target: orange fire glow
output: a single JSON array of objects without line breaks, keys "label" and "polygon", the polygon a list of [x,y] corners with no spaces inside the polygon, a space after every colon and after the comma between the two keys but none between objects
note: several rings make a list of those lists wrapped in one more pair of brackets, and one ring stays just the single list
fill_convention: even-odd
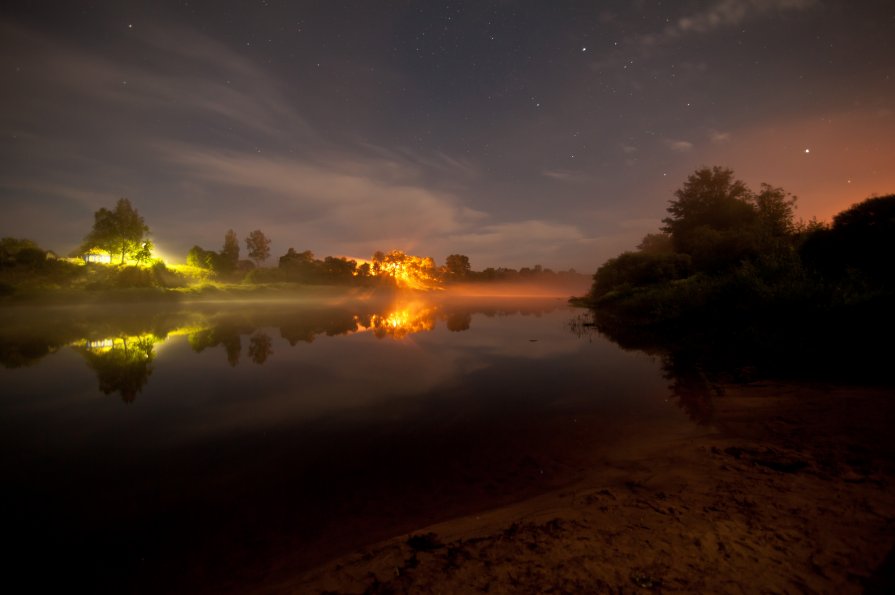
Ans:
[{"label": "orange fire glow", "polygon": [[378,252],[374,255],[372,263],[372,274],[376,276],[391,277],[399,287],[421,290],[441,289],[437,268],[434,261],[431,257],[420,257],[406,254],[398,249],[385,254]]},{"label": "orange fire glow", "polygon": [[373,314],[368,319],[356,318],[359,331],[370,331],[378,338],[390,337],[397,339],[402,339],[412,334],[422,332],[431,331],[435,326],[438,307],[418,302],[399,304],[383,314]]}]

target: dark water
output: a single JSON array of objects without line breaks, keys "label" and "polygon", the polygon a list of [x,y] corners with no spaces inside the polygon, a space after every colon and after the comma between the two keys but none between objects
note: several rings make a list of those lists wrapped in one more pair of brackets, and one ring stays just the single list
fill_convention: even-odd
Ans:
[{"label": "dark water", "polygon": [[614,442],[660,424],[687,427],[686,415],[668,402],[669,389],[658,360],[641,352],[625,351],[597,335],[578,336],[569,326],[578,313],[557,299],[424,301],[416,298],[395,302],[261,303],[6,309],[0,339],[0,465],[6,540],[16,553],[4,561],[8,575],[22,574],[37,588],[53,582],[94,591],[234,590],[312,565],[367,543],[540,493],[571,482],[612,452]]}]

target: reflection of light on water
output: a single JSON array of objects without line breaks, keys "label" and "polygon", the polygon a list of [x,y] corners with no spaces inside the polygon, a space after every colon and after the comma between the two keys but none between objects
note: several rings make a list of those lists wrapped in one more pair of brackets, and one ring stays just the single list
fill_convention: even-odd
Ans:
[{"label": "reflection of light on water", "polygon": [[393,338],[400,339],[412,334],[432,330],[435,326],[437,307],[429,306],[419,303],[401,305],[384,314],[374,314],[366,320],[356,316],[355,320],[358,325],[358,332],[372,331],[375,336],[381,338],[388,336]]},{"label": "reflection of light on water", "polygon": [[96,339],[83,339],[70,343],[74,347],[79,347],[93,353],[104,353],[114,349],[126,349],[130,346],[151,344],[156,352],[162,347],[169,343],[169,339],[178,336],[187,336],[207,329],[207,326],[193,325],[185,325],[169,331],[162,337],[150,332],[134,335],[122,335]]},{"label": "reflection of light on water", "polygon": [[146,333],[138,335],[133,335],[109,337],[100,339],[84,339],[73,342],[70,346],[82,348],[89,352],[97,354],[103,354],[115,350],[122,350],[127,351],[131,349],[135,346],[145,346],[150,345],[155,347],[161,344],[165,341],[165,337],[159,337],[152,333]]},{"label": "reflection of light on water", "polygon": [[194,324],[181,326],[167,332],[165,337],[156,337],[155,349],[156,353],[162,351],[164,347],[171,344],[174,337],[184,336],[188,337],[197,333],[208,330],[209,326],[207,325],[198,325]]},{"label": "reflection of light on water", "polygon": [[110,349],[114,346],[114,338],[104,338],[106,339],[92,340],[85,340],[85,346],[88,350],[95,351],[104,351]]}]

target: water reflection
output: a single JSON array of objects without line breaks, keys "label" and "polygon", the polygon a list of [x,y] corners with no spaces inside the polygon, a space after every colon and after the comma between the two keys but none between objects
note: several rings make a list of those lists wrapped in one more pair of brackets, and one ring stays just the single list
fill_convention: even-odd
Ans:
[{"label": "water reflection", "polygon": [[396,339],[403,339],[409,335],[422,332],[431,331],[435,326],[438,307],[421,302],[413,302],[406,304],[402,304],[382,314],[372,314],[368,316],[355,316],[358,331],[371,330],[375,336],[380,339],[388,337]]},{"label": "water reflection", "polygon": [[449,518],[495,507],[570,483],[604,459],[617,441],[634,436],[639,445],[668,420],[684,420],[662,400],[665,384],[651,358],[623,352],[600,337],[581,342],[565,326],[572,313],[562,300],[410,300],[393,302],[355,301],[292,303],[129,305],[0,311],[0,356],[8,370],[0,370],[0,470],[11,489],[4,492],[4,509],[20,511],[9,533],[24,553],[50,548],[72,582],[103,585],[97,592],[173,591],[170,581],[200,568],[200,583],[269,564],[285,551],[298,566],[316,564],[347,549]]},{"label": "water reflection", "polygon": [[669,398],[694,422],[700,425],[709,425],[714,419],[714,398],[721,395],[723,382],[733,379],[742,379],[743,368],[737,369],[735,363],[728,361],[726,367],[710,366],[706,359],[687,345],[674,343],[666,338],[624,325],[593,310],[579,314],[569,321],[570,330],[580,338],[599,336],[607,338],[625,350],[643,352],[658,358],[662,375],[668,384]]},{"label": "water reflection", "polygon": [[261,365],[265,363],[270,355],[273,353],[271,338],[266,334],[260,331],[254,333],[249,340],[248,354],[253,363]]},{"label": "water reflection", "polygon": [[368,301],[334,305],[268,305],[200,307],[173,311],[133,306],[103,309],[60,311],[47,316],[41,311],[22,325],[6,324],[0,332],[0,364],[7,368],[29,366],[67,346],[79,353],[97,376],[99,390],[105,394],[118,394],[124,402],[133,402],[150,381],[158,349],[175,337],[185,336],[192,351],[197,354],[221,347],[229,367],[237,367],[241,362],[264,365],[277,356],[270,330],[274,329],[292,348],[301,343],[311,343],[319,336],[332,337],[368,333],[380,340],[404,341],[419,333],[427,333],[442,325],[449,332],[469,331],[475,312],[490,317],[512,314],[543,314],[562,302],[489,302],[439,301],[414,298],[384,304]]},{"label": "water reflection", "polygon": [[235,367],[239,363],[242,347],[240,328],[223,324],[210,328],[206,328],[193,332],[188,335],[188,341],[194,352],[200,353],[206,349],[220,345],[224,346],[228,363],[231,367]]},{"label": "water reflection", "polygon": [[124,402],[132,402],[145,386],[153,370],[152,364],[155,357],[155,344],[164,340],[150,333],[137,336],[127,336],[98,339],[86,339],[81,343],[74,346],[85,358],[89,367],[96,373],[99,383],[99,389],[105,394],[118,393]]}]

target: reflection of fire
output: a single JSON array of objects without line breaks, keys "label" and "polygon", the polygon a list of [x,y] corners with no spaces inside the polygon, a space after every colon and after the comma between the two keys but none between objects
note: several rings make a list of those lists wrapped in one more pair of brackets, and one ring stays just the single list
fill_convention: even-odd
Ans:
[{"label": "reflection of fire", "polygon": [[427,307],[418,303],[414,303],[401,306],[384,315],[374,314],[367,320],[357,319],[359,330],[371,330],[377,338],[390,337],[400,339],[412,334],[432,330],[435,326],[437,307]]}]

